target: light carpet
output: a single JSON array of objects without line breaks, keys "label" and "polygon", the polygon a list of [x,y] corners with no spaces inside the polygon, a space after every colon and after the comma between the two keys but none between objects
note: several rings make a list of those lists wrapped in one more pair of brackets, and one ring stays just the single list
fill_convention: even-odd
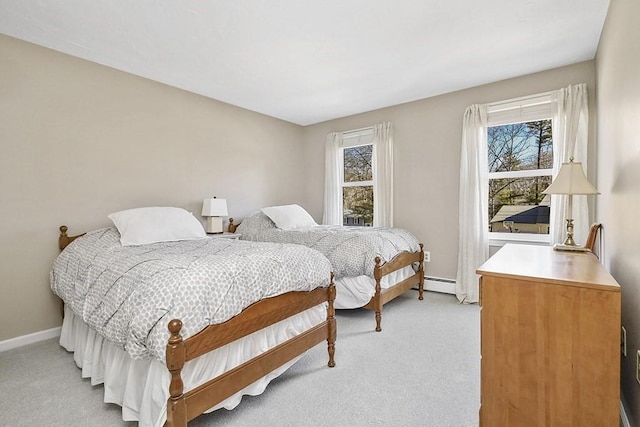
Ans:
[{"label": "light carpet", "polygon": [[[336,345],[336,368],[327,368],[326,343],[316,346],[282,376],[273,381],[262,395],[244,397],[240,405],[230,412],[224,409],[200,416],[191,422],[190,426],[418,426],[478,426],[480,345],[479,332],[479,307],[475,305],[460,305],[453,295],[426,292],[424,301],[417,300],[417,291],[409,291],[383,307],[382,332],[376,334],[374,313],[365,309],[337,311],[338,337]],[[88,379],[82,379],[70,353],[60,347],[56,338],[9,351],[0,354],[0,409],[4,426],[130,426],[136,423],[122,422],[120,408],[116,405],[103,403],[103,387],[91,385]]]}]

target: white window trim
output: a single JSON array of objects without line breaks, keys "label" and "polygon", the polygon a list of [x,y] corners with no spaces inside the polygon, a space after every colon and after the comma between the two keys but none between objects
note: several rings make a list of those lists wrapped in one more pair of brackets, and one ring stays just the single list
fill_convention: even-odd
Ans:
[{"label": "white window trim", "polygon": [[492,246],[503,246],[509,243],[545,244],[549,244],[550,242],[549,234],[514,233],[494,232],[490,232],[489,245]]},{"label": "white window trim", "polygon": [[369,127],[350,131],[346,131],[342,133],[343,137],[343,147],[353,147],[358,146],[369,145],[373,143],[373,127]]},{"label": "white window trim", "polygon": [[372,186],[374,185],[373,181],[355,181],[353,182],[344,182],[342,186],[343,188],[346,187],[357,187]]},{"label": "white window trim", "polygon": [[490,180],[491,179],[498,179],[521,178],[531,177],[546,176],[553,176],[553,169],[533,169],[531,170],[508,171],[498,172],[489,172],[488,176]]},{"label": "white window trim", "polygon": [[[520,123],[553,118],[553,107],[551,92],[492,103],[488,105],[487,127],[492,127],[515,123]],[[515,233],[493,232],[489,231],[489,246],[502,246],[507,243],[527,243],[548,244],[552,241],[550,234]],[[553,169],[535,169],[530,170],[499,172],[488,172],[488,180],[506,178],[520,178],[542,176],[553,176]]]}]

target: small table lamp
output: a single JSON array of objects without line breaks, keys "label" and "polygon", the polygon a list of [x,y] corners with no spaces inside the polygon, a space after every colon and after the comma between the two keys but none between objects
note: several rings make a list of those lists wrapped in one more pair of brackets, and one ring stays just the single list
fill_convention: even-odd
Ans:
[{"label": "small table lamp", "polygon": [[580,162],[573,162],[573,156],[568,163],[563,163],[558,174],[549,187],[542,194],[561,194],[568,195],[568,201],[566,217],[566,238],[563,244],[558,244],[554,246],[555,250],[581,251],[586,249],[576,244],[573,238],[573,230],[574,228],[572,216],[573,210],[572,195],[585,195],[600,194],[596,188],[591,185],[585,175]]},{"label": "small table lamp", "polygon": [[227,216],[228,214],[226,199],[217,199],[215,196],[210,199],[206,199],[203,201],[202,216],[207,217],[206,233],[217,234],[223,233],[223,225],[222,216]]}]

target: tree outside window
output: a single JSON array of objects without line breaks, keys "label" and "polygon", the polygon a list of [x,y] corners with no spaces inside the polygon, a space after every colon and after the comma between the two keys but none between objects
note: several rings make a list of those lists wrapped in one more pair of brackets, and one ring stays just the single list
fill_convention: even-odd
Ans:
[{"label": "tree outside window", "polygon": [[343,225],[373,226],[373,175],[372,164],[373,144],[364,145],[347,147],[343,149],[343,181],[342,185],[343,201]]},{"label": "tree outside window", "polygon": [[489,176],[489,232],[529,233],[534,234],[549,234],[550,198],[541,193],[551,184],[553,163],[552,124],[551,119],[546,119],[521,123],[513,123],[489,127],[487,132]]}]

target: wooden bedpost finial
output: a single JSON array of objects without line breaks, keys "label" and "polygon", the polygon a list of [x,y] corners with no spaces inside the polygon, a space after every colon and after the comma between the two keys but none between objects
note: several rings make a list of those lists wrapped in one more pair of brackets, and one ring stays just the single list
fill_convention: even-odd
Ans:
[{"label": "wooden bedpost finial", "polygon": [[65,225],[63,225],[59,227],[60,232],[60,236],[63,237],[67,237],[67,235],[68,227]]},{"label": "wooden bedpost finial", "polygon": [[171,336],[170,340],[176,339],[181,341],[180,332],[182,328],[182,323],[179,319],[174,319],[169,322],[168,327],[169,331],[171,332]]},{"label": "wooden bedpost finial", "polygon": [[238,225],[234,224],[234,220],[233,218],[229,218],[229,220],[228,231],[231,233],[235,233],[237,226]]}]

